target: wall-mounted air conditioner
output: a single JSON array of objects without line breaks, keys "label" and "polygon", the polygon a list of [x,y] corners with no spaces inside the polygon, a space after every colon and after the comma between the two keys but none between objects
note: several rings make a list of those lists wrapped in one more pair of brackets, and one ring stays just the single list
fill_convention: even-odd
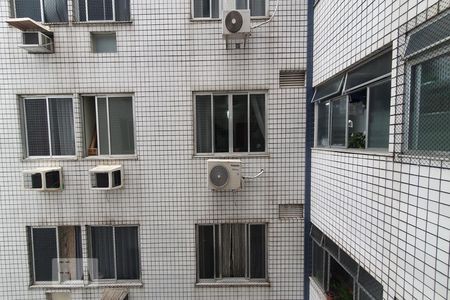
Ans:
[{"label": "wall-mounted air conditioner", "polygon": [[121,165],[100,165],[89,170],[90,176],[91,188],[97,190],[109,190],[121,188],[123,185],[123,170]]},{"label": "wall-mounted air conditioner", "polygon": [[251,30],[250,17],[250,10],[224,10],[223,13],[222,24],[223,22],[223,33],[224,37],[229,38],[227,37],[234,38],[245,38],[249,35]]},{"label": "wall-mounted air conditioner", "polygon": [[24,186],[26,190],[47,191],[58,191],[63,188],[62,171],[62,167],[45,167],[43,168],[39,168],[23,171],[24,182]]},{"label": "wall-mounted air conditioner", "polygon": [[208,184],[210,189],[220,191],[238,190],[241,189],[242,185],[241,164],[241,160],[235,160],[213,159],[209,159],[208,162]]},{"label": "wall-mounted air conditioner", "polygon": [[30,53],[54,53],[53,38],[41,32],[23,32],[22,35],[23,40],[23,44],[18,46],[23,49],[24,49]]}]

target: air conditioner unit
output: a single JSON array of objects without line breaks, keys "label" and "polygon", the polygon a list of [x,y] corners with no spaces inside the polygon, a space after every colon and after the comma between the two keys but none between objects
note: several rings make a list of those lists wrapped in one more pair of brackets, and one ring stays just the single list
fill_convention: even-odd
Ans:
[{"label": "air conditioner unit", "polygon": [[250,23],[250,10],[227,10],[223,12],[223,33],[224,37],[243,38],[247,37],[250,33],[251,28]]},{"label": "air conditioner unit", "polygon": [[19,47],[24,49],[30,53],[53,53],[54,51],[53,42],[53,38],[50,36],[38,31],[30,32],[27,31],[22,33],[23,43]]},{"label": "air conditioner unit", "polygon": [[241,166],[241,160],[229,160],[209,159],[208,162],[208,184],[210,189],[219,191],[236,190],[240,190],[242,185]]},{"label": "air conditioner unit", "polygon": [[91,184],[91,188],[97,190],[109,190],[121,188],[123,186],[122,165],[101,165],[89,170]]},{"label": "air conditioner unit", "polygon": [[24,185],[25,189],[31,190],[42,191],[56,191],[61,190],[63,186],[62,177],[62,167],[48,167],[44,168],[38,168],[30,170],[23,171]]}]

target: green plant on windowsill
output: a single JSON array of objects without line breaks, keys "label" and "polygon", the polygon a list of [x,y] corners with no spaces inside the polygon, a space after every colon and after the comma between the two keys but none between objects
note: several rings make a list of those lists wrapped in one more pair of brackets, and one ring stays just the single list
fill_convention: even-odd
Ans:
[{"label": "green plant on windowsill", "polygon": [[362,132],[355,132],[351,134],[349,138],[348,145],[349,148],[365,148],[365,140],[366,138],[364,133]]},{"label": "green plant on windowsill", "polygon": [[340,280],[336,280],[330,284],[330,289],[327,293],[327,300],[352,300],[353,298],[353,293],[352,289],[347,286],[342,282]]}]

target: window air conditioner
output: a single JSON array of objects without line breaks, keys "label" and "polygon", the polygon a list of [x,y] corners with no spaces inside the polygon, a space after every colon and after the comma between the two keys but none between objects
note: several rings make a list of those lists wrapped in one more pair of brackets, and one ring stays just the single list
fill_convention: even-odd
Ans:
[{"label": "window air conditioner", "polygon": [[89,170],[90,176],[91,188],[97,190],[109,190],[121,188],[123,186],[122,165],[101,165]]},{"label": "window air conditioner", "polygon": [[223,33],[224,37],[229,37],[244,38],[250,34],[251,27],[250,24],[250,10],[225,10],[223,13]]},{"label": "window air conditioner", "polygon": [[208,162],[208,184],[210,189],[219,191],[240,190],[242,186],[241,165],[241,160],[229,160],[209,159]]},{"label": "window air conditioner", "polygon": [[22,33],[23,40],[23,44],[19,46],[19,47],[24,49],[30,53],[53,53],[54,51],[53,42],[53,38],[43,33],[38,31],[34,32],[27,32]]},{"label": "window air conditioner", "polygon": [[24,181],[24,185],[25,189],[29,190],[44,191],[58,191],[63,188],[62,175],[62,167],[47,167],[45,168],[38,168],[30,170],[23,171]]}]

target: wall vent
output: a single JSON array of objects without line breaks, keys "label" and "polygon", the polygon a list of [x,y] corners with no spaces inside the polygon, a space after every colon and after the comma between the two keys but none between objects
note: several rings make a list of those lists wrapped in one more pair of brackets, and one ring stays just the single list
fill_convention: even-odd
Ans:
[{"label": "wall vent", "polygon": [[305,85],[305,80],[306,74],[304,70],[281,70],[279,76],[280,87],[283,88],[293,88],[304,87]]},{"label": "wall vent", "polygon": [[290,219],[294,218],[298,219],[303,218],[303,214],[304,208],[303,204],[280,204],[279,207],[279,218],[282,219]]}]

